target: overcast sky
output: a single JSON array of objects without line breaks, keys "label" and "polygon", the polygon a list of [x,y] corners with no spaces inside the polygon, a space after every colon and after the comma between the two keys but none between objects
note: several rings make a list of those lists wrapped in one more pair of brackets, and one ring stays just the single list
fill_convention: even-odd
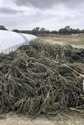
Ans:
[{"label": "overcast sky", "polygon": [[84,27],[84,0],[0,0],[0,25],[4,25],[8,27],[10,29],[16,28],[21,29],[32,29],[32,28],[37,26],[44,27],[47,29],[56,30],[67,25],[69,25],[74,28],[79,28],[83,29]]}]

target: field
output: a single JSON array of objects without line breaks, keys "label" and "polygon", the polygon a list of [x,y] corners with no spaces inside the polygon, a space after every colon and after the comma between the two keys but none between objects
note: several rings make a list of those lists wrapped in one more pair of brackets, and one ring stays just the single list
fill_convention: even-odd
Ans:
[{"label": "field", "polygon": [[[4,115],[4,114],[0,116],[0,125],[40,125],[38,124],[43,125],[83,125],[84,123],[84,110],[77,110],[74,108],[72,108],[72,110],[61,113],[58,113],[58,115],[54,117],[49,117],[41,116],[40,118],[40,115],[34,119],[29,118],[27,115],[17,115],[14,113],[9,113]],[[46,51],[47,47],[45,47],[46,43],[49,43],[49,47],[55,44],[64,45],[72,45],[74,47],[80,48],[84,48],[84,36],[82,35],[73,35],[71,36],[64,36],[48,37],[40,37],[39,40],[40,42],[45,44],[43,47],[45,48]],[[51,74],[49,76],[51,75],[54,70],[51,66],[51,69],[48,65],[48,64],[43,65],[43,64],[41,65],[35,62],[35,64],[36,65],[33,65],[34,69],[33,69],[29,69],[34,72],[40,72],[39,70],[39,66],[44,67],[44,71],[41,69],[40,69],[42,72],[47,72],[45,71],[46,67],[49,67],[49,71],[47,71]],[[75,59],[73,58],[71,58],[73,62],[73,65],[77,67],[78,64],[79,69],[77,70],[78,72],[80,68],[80,73],[79,75],[82,75],[83,78],[84,76],[83,77],[84,72],[84,63],[81,57],[81,61],[79,60],[75,61]],[[47,50],[46,52],[48,60],[52,62],[50,62],[49,61],[49,65],[52,65],[53,62],[53,66],[57,65],[56,64],[53,59],[55,55],[51,55],[54,54],[56,54],[53,49],[53,53],[50,52],[50,50]],[[26,50],[26,52],[28,55],[29,56],[29,54],[35,56],[37,56],[36,57],[35,59],[31,59],[31,57],[29,57],[30,60],[31,61],[33,60],[33,64],[36,59],[37,58],[38,59],[37,55],[41,56],[35,51],[31,50],[31,54],[30,52]],[[23,54],[19,52],[23,52],[24,48],[22,48],[22,50],[16,52],[17,54],[17,56],[15,56],[24,60],[22,61],[27,61]],[[45,57],[45,52],[42,50],[40,53],[42,57],[38,57],[41,59]],[[17,59],[17,60],[14,60],[13,65],[15,64],[19,66],[18,64],[18,58]],[[75,84],[75,79],[78,75],[76,74],[74,74],[75,78],[74,77],[74,82]],[[49,96],[49,92],[47,96],[45,99],[48,101]],[[38,70],[35,69],[36,68],[35,66],[37,65]],[[43,106],[45,107],[46,103],[47,102],[45,102]],[[4,69],[2,65],[0,68],[2,67],[4,72]],[[68,63],[70,67],[72,65]],[[45,111],[47,111],[47,108],[45,108]],[[79,78],[76,79],[79,81]],[[76,53],[79,51],[77,50],[75,51],[77,51]],[[49,52],[51,53],[47,53],[47,51]],[[54,97],[53,95],[50,99],[53,97]],[[17,68],[16,66],[13,67]],[[63,64],[62,63],[62,62],[59,63]],[[7,108],[5,107],[4,107],[5,109]],[[5,61],[4,64],[5,66]],[[15,75],[14,78],[16,77]],[[30,89],[32,90],[31,87]],[[33,46],[35,46],[34,44]],[[50,49],[52,49],[51,47]],[[58,60],[60,61],[60,59]],[[63,61],[65,61],[64,59]],[[31,64],[31,62],[29,63]],[[8,70],[10,70],[9,68]],[[50,87],[52,87],[51,85]],[[76,99],[75,101],[77,101]],[[40,46],[41,48],[41,45]],[[11,71],[12,73],[12,70]],[[10,77],[9,78],[10,80]],[[48,86],[48,83],[47,84]],[[24,102],[25,104],[25,101]],[[66,104],[65,105],[66,107]]]},{"label": "field", "polygon": [[73,45],[73,47],[81,48],[82,46],[84,49],[84,34],[79,34],[77,35],[60,35],[59,37],[59,35],[51,37],[47,36],[49,37],[41,37],[42,40],[52,44],[56,44],[56,43],[61,45],[65,45],[68,44]]}]

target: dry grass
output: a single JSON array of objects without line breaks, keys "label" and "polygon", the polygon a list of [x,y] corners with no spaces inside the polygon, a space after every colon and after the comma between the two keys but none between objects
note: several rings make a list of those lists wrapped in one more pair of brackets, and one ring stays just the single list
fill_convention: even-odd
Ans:
[{"label": "dry grass", "polygon": [[1,105],[0,111],[1,113],[5,112],[9,112],[12,111],[24,114],[27,113],[32,116],[39,116],[40,114],[49,115],[55,115],[67,109],[68,108],[72,107],[76,108],[82,105],[83,105],[84,101],[83,97],[83,79],[81,76],[82,72],[83,73],[81,68],[78,70],[77,66],[73,66],[73,63],[77,62],[84,63],[84,51],[81,49],[74,49],[74,48],[70,46],[66,46],[62,47],[58,45],[56,45],[44,44],[39,41],[34,41],[33,43],[32,41],[30,46],[23,46],[18,49],[15,53],[5,56],[6,55],[1,55],[0,58],[1,61],[0,64],[0,107]]},{"label": "dry grass", "polygon": [[64,45],[69,44],[75,46],[73,47],[78,47],[82,48],[83,47],[84,49],[84,35],[83,34],[81,35],[59,35],[61,36],[57,35],[59,36],[49,37],[41,37],[41,41],[42,39],[44,43],[44,41],[52,44],[57,44],[55,43],[62,45]]},{"label": "dry grass", "polygon": [[[13,111],[19,113],[25,114],[26,113],[28,115],[37,117],[41,114],[43,114],[50,118],[52,116],[57,116],[57,115],[62,119],[60,120],[55,119],[52,123],[52,121],[44,118],[39,118],[32,121],[28,118],[27,119],[22,116],[21,117],[11,116],[9,115],[5,121],[1,120],[0,124],[7,125],[19,124],[26,125],[36,125],[40,124],[45,125],[52,125],[56,124],[63,125],[82,125],[84,122],[82,117],[77,118],[78,116],[80,114],[84,115],[84,105],[83,107],[84,102],[83,83],[83,79],[80,74],[83,74],[84,72],[83,66],[84,62],[84,53],[83,49],[74,49],[74,48],[70,46],[66,46],[62,47],[58,45],[54,45],[46,44],[46,40],[43,45],[43,40],[41,39],[41,40],[32,42],[30,46],[24,46],[18,49],[16,52],[6,56],[1,54],[0,59],[0,94],[1,92],[0,98],[1,102],[0,104],[1,108],[0,109],[1,113],[4,112],[8,112]],[[63,113],[66,109],[70,109],[74,111],[80,113],[75,115],[72,118],[72,114],[67,114],[71,118],[67,120],[67,115]],[[76,57],[75,59],[73,58]],[[42,121],[41,123],[39,122]]]}]

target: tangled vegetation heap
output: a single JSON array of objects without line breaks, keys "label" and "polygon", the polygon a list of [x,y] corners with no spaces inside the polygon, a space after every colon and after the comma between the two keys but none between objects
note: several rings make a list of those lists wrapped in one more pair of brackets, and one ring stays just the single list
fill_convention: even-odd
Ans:
[{"label": "tangled vegetation heap", "polygon": [[1,113],[5,112],[9,112],[12,111],[25,114],[26,113],[32,116],[42,114],[49,115],[56,114],[59,112],[63,111],[72,107],[77,109],[82,107],[83,109],[84,101],[83,78],[80,74],[84,74],[83,66],[81,66],[84,62],[84,50],[82,49],[75,49],[70,46],[64,46],[64,47],[57,45],[42,44],[40,41],[34,41],[33,43],[32,41],[30,46],[24,46],[20,47],[17,51],[8,55],[0,55],[0,111]]}]

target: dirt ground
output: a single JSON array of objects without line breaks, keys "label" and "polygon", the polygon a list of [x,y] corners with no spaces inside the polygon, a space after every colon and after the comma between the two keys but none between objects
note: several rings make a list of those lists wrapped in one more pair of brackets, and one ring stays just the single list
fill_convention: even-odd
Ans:
[{"label": "dirt ground", "polygon": [[26,116],[18,116],[14,114],[9,113],[11,114],[9,114],[0,116],[0,125],[84,125],[84,116],[80,115],[77,113],[73,113],[66,115],[66,114],[63,116],[59,114],[57,117],[50,118],[40,117],[42,118],[31,119]]}]

